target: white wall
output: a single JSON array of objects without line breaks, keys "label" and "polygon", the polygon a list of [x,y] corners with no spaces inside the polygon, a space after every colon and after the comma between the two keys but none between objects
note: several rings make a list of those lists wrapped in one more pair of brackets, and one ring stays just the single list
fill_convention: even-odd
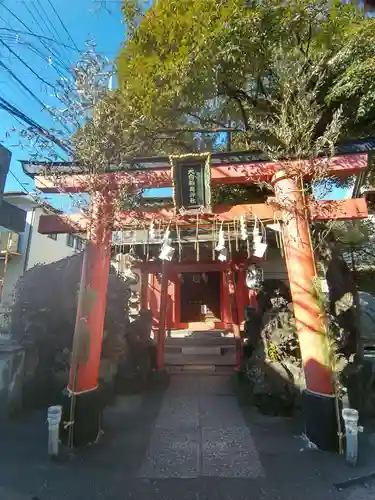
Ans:
[{"label": "white wall", "polygon": [[43,212],[42,208],[36,208],[32,225],[32,229],[31,242],[29,251],[29,255],[27,263],[27,269],[30,269],[38,264],[46,264],[54,262],[76,253],[75,250],[67,245],[67,234],[61,234],[57,235],[57,240],[52,239],[45,235],[38,233],[39,219]]},{"label": "white wall", "polygon": [[[18,252],[22,255],[11,255],[5,274],[4,287],[0,305],[3,308],[9,306],[13,303],[13,296],[15,287],[20,277],[28,270],[38,264],[48,264],[72,255],[76,253],[75,250],[67,245],[67,234],[58,235],[56,240],[50,238],[46,235],[38,234],[39,218],[44,212],[42,208],[38,207],[28,196],[5,196],[6,201],[19,207],[27,212],[25,232],[20,233]],[[0,263],[0,279],[3,279],[4,273],[4,259]]]},{"label": "white wall", "polygon": [[14,290],[18,280],[23,273],[22,256],[12,256],[8,264],[4,275],[4,269],[5,265],[4,261],[1,261],[0,272],[1,280],[4,276],[4,286],[2,295],[1,300],[1,306],[4,308],[10,307],[13,303]]}]

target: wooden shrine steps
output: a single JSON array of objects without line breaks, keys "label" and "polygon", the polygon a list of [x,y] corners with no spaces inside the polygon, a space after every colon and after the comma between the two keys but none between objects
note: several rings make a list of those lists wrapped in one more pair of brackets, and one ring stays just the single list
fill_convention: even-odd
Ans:
[{"label": "wooden shrine steps", "polygon": [[185,330],[172,330],[166,339],[165,346],[165,365],[167,370],[172,373],[179,373],[183,372],[194,373],[210,373],[214,374],[231,372],[234,370],[236,362],[236,351],[235,338],[226,331],[214,330],[199,331]]}]

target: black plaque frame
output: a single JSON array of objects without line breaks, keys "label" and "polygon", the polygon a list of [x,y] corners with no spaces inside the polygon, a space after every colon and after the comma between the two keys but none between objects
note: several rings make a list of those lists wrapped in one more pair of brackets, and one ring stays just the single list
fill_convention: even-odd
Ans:
[{"label": "black plaque frame", "polygon": [[211,157],[209,153],[198,154],[174,155],[170,157],[172,172],[173,197],[176,213],[182,214],[207,213],[212,213],[211,194]]}]

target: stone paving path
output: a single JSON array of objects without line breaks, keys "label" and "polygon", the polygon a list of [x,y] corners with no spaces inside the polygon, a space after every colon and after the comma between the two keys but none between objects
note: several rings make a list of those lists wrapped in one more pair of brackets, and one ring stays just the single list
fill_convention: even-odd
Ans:
[{"label": "stone paving path", "polygon": [[375,447],[361,447],[362,465],[353,470],[346,466],[342,457],[315,451],[307,451],[298,435],[300,427],[287,419],[265,417],[252,408],[240,405],[229,376],[173,376],[168,385],[160,384],[145,394],[119,397],[115,406],[107,409],[105,421],[106,433],[98,445],[63,455],[58,462],[51,462],[47,456],[47,431],[44,412],[0,425],[0,500],[157,500],[371,500],[375,498],[375,479],[338,491],[334,484],[375,472]]},{"label": "stone paving path", "polygon": [[139,477],[152,478],[195,478],[204,476],[234,478],[256,478],[264,476],[264,471],[252,436],[234,396],[228,378],[215,376],[200,377],[183,375],[174,377],[164,396],[160,411],[156,420],[146,458],[142,466]]}]

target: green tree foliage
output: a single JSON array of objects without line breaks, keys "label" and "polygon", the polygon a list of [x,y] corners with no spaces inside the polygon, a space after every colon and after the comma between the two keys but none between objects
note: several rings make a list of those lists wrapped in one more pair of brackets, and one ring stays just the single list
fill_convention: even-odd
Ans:
[{"label": "green tree foliage", "polygon": [[322,249],[325,250],[326,243],[330,241],[334,242],[336,250],[338,250],[351,269],[357,272],[357,278],[359,272],[375,274],[375,219],[371,214],[367,219],[362,220],[342,221],[330,221],[322,223],[315,223],[312,233],[315,247],[318,257]]},{"label": "green tree foliage", "polygon": [[126,130],[123,139],[129,150],[144,153],[189,151],[209,149],[223,149],[223,132],[230,128],[232,149],[260,149],[274,156],[310,156],[340,138],[365,136],[373,132],[375,118],[374,81],[372,77],[375,59],[375,20],[366,18],[353,5],[331,0],[257,0],[245,2],[241,0],[158,0],[145,10],[136,0],[124,0],[123,8],[127,29],[127,38],[118,58],[119,89],[115,96]]}]

